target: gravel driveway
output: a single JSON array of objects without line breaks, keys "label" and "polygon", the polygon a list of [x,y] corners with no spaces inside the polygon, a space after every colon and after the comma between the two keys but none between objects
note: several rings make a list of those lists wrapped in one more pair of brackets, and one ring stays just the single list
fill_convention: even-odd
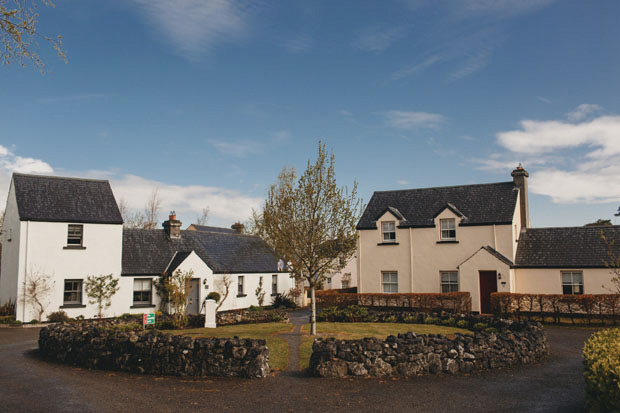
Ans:
[{"label": "gravel driveway", "polygon": [[187,411],[223,409],[233,411],[397,411],[569,411],[582,411],[584,403],[584,381],[582,375],[581,350],[585,341],[594,330],[549,327],[548,332],[551,354],[544,363],[506,370],[482,372],[468,376],[430,376],[407,379],[321,379],[305,377],[301,372],[289,371],[261,380],[221,379],[188,379],[173,377],[157,377],[116,372],[91,371],[38,360],[36,352],[38,328],[0,328],[0,411],[18,411]]}]

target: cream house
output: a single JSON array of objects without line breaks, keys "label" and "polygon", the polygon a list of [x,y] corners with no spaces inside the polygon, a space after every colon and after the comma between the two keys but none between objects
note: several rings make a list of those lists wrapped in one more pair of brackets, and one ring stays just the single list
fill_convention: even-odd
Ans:
[{"label": "cream house", "polygon": [[606,247],[599,234],[603,228],[609,238],[620,240],[620,227],[530,228],[527,189],[528,174],[520,165],[512,173],[512,182],[375,192],[358,223],[358,291],[387,293],[406,292],[437,292],[467,291],[471,293],[473,311],[490,312],[490,294],[497,291],[506,292],[593,294],[608,292],[602,285],[610,285],[610,271],[605,267]]},{"label": "cream house", "polygon": [[46,277],[51,290],[40,298],[45,306],[44,318],[51,312],[62,310],[72,317],[81,316],[91,318],[97,314],[96,305],[90,303],[84,289],[84,282],[89,275],[111,274],[119,280],[119,291],[113,296],[111,306],[105,311],[106,316],[154,311],[160,300],[152,283],[163,274],[180,270],[194,272],[187,312],[196,314],[201,312],[201,304],[210,291],[223,291],[222,280],[227,277],[231,281],[229,296],[220,310],[243,308],[258,304],[255,291],[261,281],[266,296],[265,303],[270,303],[270,295],[287,291],[294,287],[294,281],[289,274],[280,270],[274,253],[261,238],[243,234],[234,229],[207,227],[202,230],[181,230],[181,223],[173,214],[163,225],[164,229],[124,229],[120,212],[108,181],[19,174],[13,174],[9,190],[1,239],[3,253],[0,272],[0,305],[9,301],[16,302],[16,318],[21,321],[29,321],[37,317],[33,304],[24,298],[24,286],[35,277]]}]

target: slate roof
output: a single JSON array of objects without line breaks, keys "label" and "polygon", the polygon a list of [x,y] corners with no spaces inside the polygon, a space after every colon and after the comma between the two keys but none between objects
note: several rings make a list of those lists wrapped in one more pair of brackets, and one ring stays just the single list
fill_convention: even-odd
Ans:
[{"label": "slate roof", "polygon": [[193,224],[189,225],[192,226],[195,230],[200,231],[210,232],[227,233],[237,233],[239,232],[231,228],[219,227],[208,226]]},{"label": "slate roof", "polygon": [[480,248],[483,249],[490,253],[492,255],[496,257],[497,259],[510,266],[513,266],[513,262],[508,258],[493,248],[489,246],[484,246]]},{"label": "slate roof", "polygon": [[603,231],[608,239],[614,242],[615,248],[620,248],[620,226],[602,226],[598,227],[569,227],[547,228],[529,228],[520,235],[515,260],[515,267],[520,268],[605,268],[605,261],[609,259],[605,242],[601,238],[601,231]]},{"label": "slate roof", "polygon": [[177,252],[189,255],[193,251],[216,273],[278,273],[277,264],[278,260],[273,251],[260,237],[240,234],[208,232],[187,230],[181,231],[181,239],[170,240],[164,230],[146,229],[123,229],[123,236],[122,275],[160,275],[166,270]]},{"label": "slate roof", "polygon": [[176,252],[164,272],[169,273],[173,273],[192,252],[193,251],[185,251],[183,252]]},{"label": "slate roof", "polygon": [[376,221],[381,214],[390,207],[395,208],[404,216],[405,220],[400,223],[400,228],[417,227],[433,227],[436,214],[447,207],[457,211],[464,216],[461,225],[476,225],[511,224],[515,210],[518,192],[512,181],[499,183],[427,188],[389,191],[378,191],[373,194],[358,224],[356,229],[376,229]]},{"label": "slate roof", "polygon": [[96,180],[49,176],[32,175],[13,173],[13,182],[17,203],[19,217],[23,221],[72,222],[83,223],[122,224],[123,221],[108,180]]}]

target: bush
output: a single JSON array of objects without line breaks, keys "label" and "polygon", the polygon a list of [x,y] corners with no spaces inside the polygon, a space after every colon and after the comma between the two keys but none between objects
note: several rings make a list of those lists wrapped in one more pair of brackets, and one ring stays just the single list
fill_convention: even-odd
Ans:
[{"label": "bush", "polygon": [[258,307],[258,306],[251,305],[248,309],[248,311],[262,311],[263,309],[262,307]]},{"label": "bush", "polygon": [[474,330],[483,330],[487,328],[488,326],[488,324],[487,323],[479,322],[474,324],[473,327]]},{"label": "bush", "polygon": [[465,329],[469,327],[469,322],[466,320],[460,320],[456,322],[456,326],[460,328],[465,328]]},{"label": "bush", "polygon": [[71,318],[63,311],[61,310],[59,311],[50,313],[48,316],[48,321],[54,323],[58,323],[62,322],[67,323],[71,322]]},{"label": "bush", "polygon": [[8,302],[0,306],[0,316],[15,316],[16,312],[15,309],[16,311],[15,301],[13,300],[9,300]]},{"label": "bush", "polygon": [[589,410],[595,412],[620,411],[620,345],[620,329],[609,329],[596,332],[588,339],[583,350],[586,387],[586,402]]},{"label": "bush", "polygon": [[288,294],[282,293],[284,294],[277,294],[273,297],[272,302],[272,307],[277,309],[282,308],[295,308],[296,306],[295,302]]},{"label": "bush", "polygon": [[395,315],[391,315],[386,317],[383,319],[383,322],[389,323],[393,323],[397,322],[397,317]]},{"label": "bush", "polygon": [[411,315],[404,317],[403,320],[404,323],[418,323],[419,321],[418,317],[416,316]]},{"label": "bush", "polygon": [[440,319],[436,317],[433,317],[429,316],[424,319],[424,324],[438,324],[440,323]]},{"label": "bush", "polygon": [[213,291],[214,292],[210,292],[207,296],[206,299],[211,300],[215,300],[218,304],[221,298],[221,297],[220,293]]},{"label": "bush", "polygon": [[155,329],[161,330],[165,330],[176,329],[177,327],[173,321],[171,320],[164,320],[155,323]]},{"label": "bush", "polygon": [[447,319],[441,320],[441,324],[447,326],[453,326],[456,324],[456,320],[453,318],[449,318]]},{"label": "bush", "polygon": [[489,328],[484,329],[485,332],[490,334],[491,333],[497,333],[498,331],[498,329],[494,327],[487,327]]}]

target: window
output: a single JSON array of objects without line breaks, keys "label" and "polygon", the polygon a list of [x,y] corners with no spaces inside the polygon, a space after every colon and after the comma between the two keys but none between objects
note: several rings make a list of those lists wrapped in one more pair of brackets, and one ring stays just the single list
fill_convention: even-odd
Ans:
[{"label": "window", "polygon": [[341,283],[341,288],[344,289],[350,288],[350,281],[346,280],[342,280]]},{"label": "window", "polygon": [[82,280],[65,280],[64,284],[63,303],[65,305],[82,305]]},{"label": "window", "polygon": [[244,276],[238,276],[238,296],[245,296],[244,291]]},{"label": "window", "polygon": [[441,240],[455,240],[456,238],[455,219],[440,219],[441,235]]},{"label": "window", "polygon": [[562,284],[563,294],[583,294],[583,276],[582,272],[568,272],[561,272],[562,280]]},{"label": "window", "polygon": [[382,222],[382,241],[386,243],[395,242],[396,239],[395,222],[391,221],[392,222]]},{"label": "window", "polygon": [[134,279],[133,302],[134,305],[152,305],[152,279]]},{"label": "window", "polygon": [[382,272],[382,285],[384,293],[398,293],[398,279],[397,272]]},{"label": "window", "polygon": [[276,275],[272,275],[272,295],[276,295],[278,292],[278,276]]},{"label": "window", "polygon": [[459,291],[458,276],[458,272],[440,272],[441,291],[442,293],[457,292]]},{"label": "window", "polygon": [[67,246],[82,246],[83,236],[83,225],[68,225],[68,229]]}]

